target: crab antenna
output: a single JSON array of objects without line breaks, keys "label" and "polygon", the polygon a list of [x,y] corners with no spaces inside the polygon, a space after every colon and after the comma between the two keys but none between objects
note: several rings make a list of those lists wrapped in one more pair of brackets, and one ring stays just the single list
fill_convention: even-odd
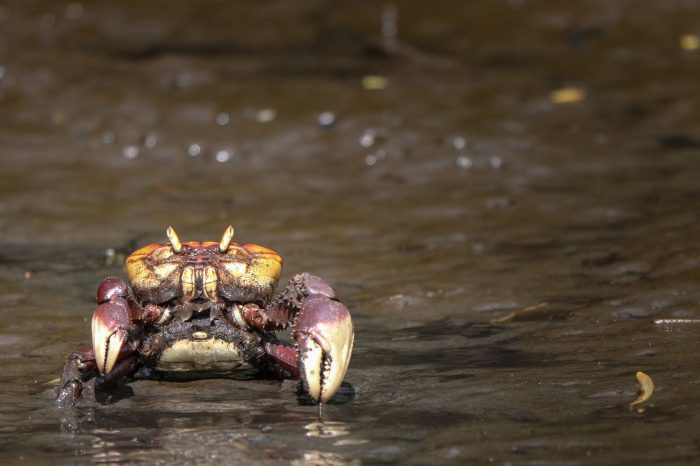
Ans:
[{"label": "crab antenna", "polygon": [[171,225],[166,229],[166,234],[171,243],[173,249],[175,253],[180,253],[182,250],[182,245],[177,234]]},{"label": "crab antenna", "polygon": [[221,253],[225,253],[227,251],[234,234],[234,229],[230,224],[225,231],[223,235],[219,245],[219,249]]}]

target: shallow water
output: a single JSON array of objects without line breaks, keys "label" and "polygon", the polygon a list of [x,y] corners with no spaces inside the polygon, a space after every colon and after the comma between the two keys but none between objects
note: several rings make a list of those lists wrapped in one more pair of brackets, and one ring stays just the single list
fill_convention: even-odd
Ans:
[{"label": "shallow water", "polygon": [[[259,464],[463,464],[695,464],[700,451],[697,439],[698,324],[657,325],[655,319],[700,319],[700,184],[697,80],[700,52],[691,46],[700,20],[700,7],[693,2],[577,2],[483,1],[456,6],[450,2],[260,3],[78,3],[10,1],[0,6],[0,283],[4,319],[1,325],[0,459],[4,463],[87,463],[204,464],[224,461]],[[216,239],[230,222],[239,241],[266,245],[285,256],[284,281],[301,270],[315,273],[334,283],[355,316],[356,346],[344,389],[321,413],[296,395],[296,383],[267,380],[136,381],[75,409],[54,408],[51,380],[57,378],[66,353],[88,341],[95,289],[104,276],[122,273],[120,260],[135,247],[163,240],[165,227],[174,225],[184,240]],[[639,392],[634,375],[641,369],[656,381],[656,392],[640,411],[628,408]],[[491,320],[540,303],[540,309],[499,325]]]}]

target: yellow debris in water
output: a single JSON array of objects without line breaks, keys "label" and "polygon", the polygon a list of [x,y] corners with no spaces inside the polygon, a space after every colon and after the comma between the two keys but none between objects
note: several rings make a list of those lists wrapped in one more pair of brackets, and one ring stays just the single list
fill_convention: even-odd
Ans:
[{"label": "yellow debris in water", "polygon": [[640,395],[633,401],[629,404],[630,408],[636,405],[643,403],[649,399],[652,395],[654,391],[654,385],[653,381],[650,376],[643,372],[639,371],[636,374],[636,378],[638,383],[640,387]]},{"label": "yellow debris in water", "polygon": [[579,88],[573,87],[566,87],[559,89],[555,90],[550,93],[550,98],[553,103],[558,104],[565,104],[577,102],[585,99],[586,95],[584,90]]},{"label": "yellow debris in water", "polygon": [[682,49],[688,51],[693,51],[700,48],[700,37],[694,34],[685,34],[680,37],[679,42]]},{"label": "yellow debris in water", "polygon": [[543,302],[536,305],[530,306],[524,308],[510,313],[499,318],[493,319],[490,322],[491,325],[499,325],[514,320],[519,317],[530,315],[537,311],[544,309],[550,305],[546,302]]},{"label": "yellow debris in water", "polygon": [[388,86],[388,81],[385,77],[381,76],[373,75],[367,75],[362,78],[362,87],[367,90],[379,90],[384,89]]}]

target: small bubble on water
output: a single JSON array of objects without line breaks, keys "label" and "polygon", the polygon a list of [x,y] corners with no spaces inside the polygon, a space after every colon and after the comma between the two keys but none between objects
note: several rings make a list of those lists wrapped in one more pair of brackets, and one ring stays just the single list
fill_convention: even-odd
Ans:
[{"label": "small bubble on water", "polygon": [[490,166],[494,169],[500,169],[503,165],[503,160],[498,156],[492,156],[489,161]]},{"label": "small bubble on water", "polygon": [[398,8],[392,4],[388,4],[382,9],[381,18],[381,32],[385,40],[392,41],[396,38],[398,27]]},{"label": "small bubble on water", "polygon": [[119,256],[113,248],[107,248],[104,252],[105,256],[104,259],[105,265],[110,266],[112,266],[120,262],[121,261],[119,260],[124,258]]},{"label": "small bubble on water", "polygon": [[362,147],[367,148],[371,147],[375,143],[376,137],[376,132],[372,129],[366,129],[360,137],[359,142]]},{"label": "small bubble on water", "polygon": [[4,66],[0,65],[0,80],[4,78],[6,73],[5,68]]},{"label": "small bubble on water", "polygon": [[200,145],[195,143],[196,144],[191,144],[188,148],[187,153],[192,157],[196,157],[200,155],[202,150]]},{"label": "small bubble on water", "polygon": [[115,136],[113,132],[109,131],[103,133],[101,139],[103,143],[107,145],[111,145],[114,141],[115,140]]},{"label": "small bubble on water", "polygon": [[219,126],[223,126],[227,125],[230,121],[230,116],[227,112],[222,112],[217,114],[216,118],[216,122]]},{"label": "small bubble on water", "polygon": [[65,14],[66,18],[73,20],[79,19],[83,16],[84,12],[84,8],[82,4],[77,2],[69,4],[66,8]]},{"label": "small bubble on water", "polygon": [[455,137],[452,141],[452,144],[454,149],[459,151],[465,149],[467,145],[467,141],[465,137],[457,136],[459,137]]},{"label": "small bubble on water", "polygon": [[336,121],[336,117],[334,113],[329,111],[325,112],[323,112],[319,115],[317,120],[319,124],[320,125],[324,127],[328,127],[332,126],[335,122]]},{"label": "small bubble on water", "polygon": [[377,156],[374,154],[370,154],[365,157],[365,164],[368,166],[372,166],[376,164],[378,160]]},{"label": "small bubble on water", "polygon": [[153,133],[150,133],[145,136],[144,141],[144,146],[147,148],[153,148],[157,145],[158,139],[157,135]]},{"label": "small bubble on water", "polygon": [[232,158],[232,152],[227,149],[223,149],[225,150],[220,150],[216,152],[215,157],[216,161],[221,162],[219,163],[224,163],[228,161]]},{"label": "small bubble on water", "polygon": [[179,88],[183,88],[187,87],[192,84],[193,80],[193,78],[190,74],[186,73],[181,73],[176,76],[174,84],[175,84],[175,87]]},{"label": "small bubble on water", "polygon": [[273,121],[277,116],[277,111],[271,108],[266,108],[258,111],[255,116],[256,121],[261,123],[265,123]]},{"label": "small bubble on water", "polygon": [[471,158],[465,155],[460,156],[456,158],[456,163],[459,168],[464,169],[464,170],[469,169],[473,166],[473,162]]},{"label": "small bubble on water", "polygon": [[139,149],[137,146],[133,145],[129,145],[124,147],[122,153],[125,158],[130,159],[135,159],[139,154]]}]

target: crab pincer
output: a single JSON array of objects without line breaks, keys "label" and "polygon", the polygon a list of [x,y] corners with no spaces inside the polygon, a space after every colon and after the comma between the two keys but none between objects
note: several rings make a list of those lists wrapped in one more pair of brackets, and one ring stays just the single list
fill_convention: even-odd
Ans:
[{"label": "crab pincer", "polygon": [[116,297],[99,305],[94,312],[92,320],[92,340],[95,359],[98,370],[103,376],[111,372],[120,357],[124,352],[129,333],[133,326],[131,320],[128,303],[124,298]]},{"label": "crab pincer", "polygon": [[352,350],[354,338],[353,324],[347,307],[341,303],[324,294],[312,294],[304,299],[303,304],[296,316],[293,335],[298,348],[298,364],[301,378],[308,393],[317,401],[321,403],[328,401],[339,389],[348,367]]}]

